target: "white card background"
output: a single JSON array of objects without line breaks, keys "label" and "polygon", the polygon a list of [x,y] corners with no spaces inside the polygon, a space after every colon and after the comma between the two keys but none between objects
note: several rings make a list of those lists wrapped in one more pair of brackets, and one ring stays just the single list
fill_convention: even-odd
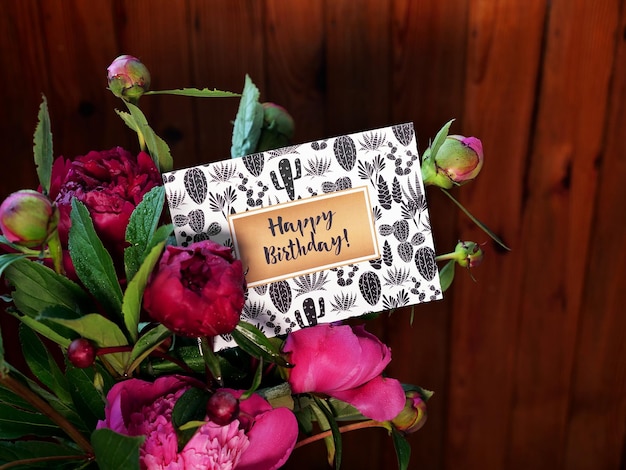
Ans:
[{"label": "white card background", "polygon": [[[268,336],[283,334],[301,328],[442,298],[437,268],[413,125],[407,123],[389,127],[342,136],[171,172],[163,175],[170,210],[178,244],[184,246],[207,238],[232,247],[233,241],[227,216],[353,188],[367,187],[374,229],[381,258],[309,273],[249,288],[242,318],[260,328]],[[216,349],[231,346],[229,334],[216,339]],[[348,227],[353,231],[363,227]]]}]

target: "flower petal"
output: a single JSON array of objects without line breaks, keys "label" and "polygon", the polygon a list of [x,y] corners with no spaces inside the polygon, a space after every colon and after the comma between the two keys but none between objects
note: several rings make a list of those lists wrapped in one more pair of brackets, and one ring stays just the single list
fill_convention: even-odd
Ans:
[{"label": "flower petal", "polygon": [[406,401],[404,392],[399,381],[395,379],[378,376],[359,387],[343,391],[335,391],[330,396],[346,402],[353,406],[366,417],[372,419],[379,421],[387,421],[396,417],[402,410]]}]

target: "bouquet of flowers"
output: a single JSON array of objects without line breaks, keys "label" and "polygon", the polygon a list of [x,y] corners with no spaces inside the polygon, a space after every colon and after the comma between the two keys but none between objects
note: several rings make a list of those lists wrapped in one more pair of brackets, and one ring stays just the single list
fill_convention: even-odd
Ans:
[{"label": "bouquet of flowers", "polygon": [[[240,106],[233,125],[232,150],[233,158],[284,147],[293,139],[294,120],[282,106],[259,102],[259,92],[248,77],[242,94],[204,89],[149,91],[150,75],[144,64],[132,56],[119,56],[108,69],[109,89],[122,100],[126,110],[117,112],[127,126],[138,135],[139,151],[137,155],[121,148],[91,152],[70,160],[53,157],[51,128],[45,97],[40,108],[34,139],[34,156],[40,188],[13,192],[0,206],[0,271],[7,284],[6,312],[20,321],[19,336],[28,370],[19,370],[5,361],[0,337],[0,468],[192,469],[277,469],[285,463],[295,448],[323,438],[331,465],[341,467],[341,433],[374,426],[384,428],[394,441],[400,469],[408,466],[410,448],[404,436],[420,429],[426,420],[426,404],[431,392],[384,375],[392,351],[361,324],[347,322],[321,323],[273,337],[241,317],[247,297],[246,271],[230,247],[212,241],[209,233],[180,246],[172,236],[173,226],[162,212],[165,204],[164,174],[174,168],[168,145],[150,127],[138,104],[141,95],[162,93],[200,97],[240,98]],[[451,121],[442,128],[420,160],[423,182],[446,190],[474,179],[483,165],[481,140],[448,134]],[[456,264],[469,269],[481,263],[483,254],[479,244],[460,241],[453,252],[435,258],[444,263],[438,273],[443,291],[450,286]],[[215,338],[227,336],[233,347],[217,348]]]}]

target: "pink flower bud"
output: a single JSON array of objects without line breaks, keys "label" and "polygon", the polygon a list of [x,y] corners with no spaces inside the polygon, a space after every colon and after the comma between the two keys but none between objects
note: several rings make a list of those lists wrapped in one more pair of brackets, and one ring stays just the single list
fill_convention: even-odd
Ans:
[{"label": "pink flower bud", "polygon": [[96,355],[96,347],[88,340],[84,338],[80,338],[72,341],[69,346],[67,352],[68,359],[76,368],[85,368],[89,367],[94,363]]},{"label": "pink flower bud", "polygon": [[207,415],[211,421],[221,426],[224,426],[228,424],[238,417],[240,408],[239,407],[239,400],[231,393],[227,390],[221,389],[215,392],[210,398],[207,404]]},{"label": "pink flower bud", "polygon": [[406,402],[403,409],[391,422],[396,429],[404,434],[408,434],[416,432],[425,424],[427,417],[427,407],[419,392],[415,391],[408,391],[406,394]]},{"label": "pink flower bud", "polygon": [[4,200],[0,207],[0,229],[2,233],[10,242],[30,248],[38,247],[44,245],[52,233],[56,230],[59,218],[58,211],[48,198],[39,192],[28,190],[22,190],[12,194]]},{"label": "pink flower bud", "polygon": [[483,150],[481,141],[477,138],[457,135],[449,135],[434,156],[430,152],[430,147],[425,153],[425,157],[422,164],[422,173],[425,184],[439,186],[448,189],[455,185],[462,185],[474,179],[481,171],[483,164]]},{"label": "pink flower bud", "polygon": [[456,262],[459,266],[473,268],[479,266],[482,262],[485,255],[478,244],[474,242],[461,241],[456,245],[454,253]]},{"label": "pink flower bud", "polygon": [[108,80],[109,88],[115,96],[131,101],[137,101],[142,94],[150,89],[150,73],[143,63],[135,57],[128,55],[121,55],[114,60],[108,68]]}]

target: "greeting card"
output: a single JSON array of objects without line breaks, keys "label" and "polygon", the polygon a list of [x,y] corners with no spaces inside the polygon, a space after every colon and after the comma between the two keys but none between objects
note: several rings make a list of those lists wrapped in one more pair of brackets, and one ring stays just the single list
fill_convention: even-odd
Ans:
[{"label": "greeting card", "polygon": [[[301,328],[442,298],[414,130],[411,122],[398,125],[326,139],[171,172],[163,174],[166,192],[178,244],[184,246],[199,240],[209,239],[231,247],[243,264],[248,285],[247,299],[241,318],[260,328],[268,336],[283,334]],[[216,348],[229,346],[230,337],[216,340]]]}]

